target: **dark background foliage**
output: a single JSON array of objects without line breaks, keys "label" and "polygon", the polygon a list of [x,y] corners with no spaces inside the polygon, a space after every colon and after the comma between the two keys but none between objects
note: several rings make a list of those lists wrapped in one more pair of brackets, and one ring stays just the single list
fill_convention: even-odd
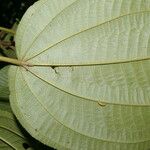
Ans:
[{"label": "dark background foliage", "polygon": [[38,0],[0,0],[0,26],[4,26],[8,28],[10,28],[14,23],[15,22],[21,19],[22,16],[29,6],[33,4],[33,3]]},{"label": "dark background foliage", "polygon": [[[3,27],[8,28],[12,28],[12,26],[17,22],[18,24],[21,19],[26,10],[35,2],[38,0],[0,0],[0,26]],[[23,143],[23,147],[26,149],[27,149],[31,146],[34,147],[35,150],[55,150],[53,149],[48,147],[42,144],[34,139],[23,129],[19,123],[18,124],[18,125],[21,129],[26,138],[27,137],[30,144],[30,145]],[[1,68],[7,65],[7,63],[4,63],[0,62],[0,68]],[[3,52],[1,48],[0,49],[0,54],[5,55]],[[0,41],[3,41],[3,39],[0,39]]]}]

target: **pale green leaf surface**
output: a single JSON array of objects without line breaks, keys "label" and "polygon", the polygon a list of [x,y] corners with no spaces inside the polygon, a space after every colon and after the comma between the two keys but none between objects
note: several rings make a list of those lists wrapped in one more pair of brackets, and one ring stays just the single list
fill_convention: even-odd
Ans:
[{"label": "pale green leaf surface", "polygon": [[[111,43],[111,38],[107,37],[107,33],[113,37],[115,33],[115,40],[118,40],[117,35],[120,33],[125,32],[125,28],[128,24],[128,32],[126,32],[126,41],[125,45],[127,45],[129,31],[134,28],[136,32],[136,26],[139,30],[139,34],[143,27],[147,28],[146,27],[145,23],[150,21],[146,19],[145,14],[148,18],[149,14],[150,8],[149,0],[132,0],[128,2],[119,0],[120,1],[116,1],[110,0],[111,1],[101,0],[75,0],[75,2],[71,4],[62,11],[56,15],[53,20],[48,19],[50,24],[43,29],[37,37],[36,40],[32,39],[33,43],[31,44],[29,48],[21,50],[23,54],[26,50],[27,53],[24,59],[29,59],[36,56],[38,54],[45,51],[49,51],[49,55],[54,53],[52,47],[56,46],[55,51],[60,51],[55,53],[58,55],[52,59],[59,61],[58,60],[63,52],[62,62],[61,63],[65,60],[64,55],[68,55],[66,61],[71,60],[68,58],[74,59],[75,56],[73,54],[77,51],[79,53],[82,45],[82,55],[84,52],[85,58],[79,58],[82,59],[86,59],[90,61],[90,57],[85,56],[90,54],[85,52],[92,50],[91,51],[90,53],[96,56],[95,52],[97,47],[101,44],[100,40],[102,36],[100,34],[102,31],[102,35],[106,34],[104,40],[104,49],[96,50],[102,55],[106,54],[107,50],[110,50],[105,46],[113,46]],[[78,44],[76,44],[76,47],[72,46],[68,49],[67,49],[70,45],[70,43],[65,44],[67,39],[75,43],[74,39],[71,39],[76,37],[76,34],[78,38],[82,36],[82,40],[87,40],[86,43],[78,40]],[[38,22],[34,22],[34,26],[28,30],[29,33],[33,30],[36,23],[39,25],[39,18],[41,19],[48,12],[44,9],[43,15],[41,13],[37,21]],[[94,44],[90,39],[84,35],[89,33],[93,31],[92,35],[95,34],[96,30],[97,29],[97,33],[100,37],[95,36],[93,40]],[[56,5],[54,1],[47,1],[51,7],[55,8],[60,7],[58,0],[56,1]],[[112,31],[112,27],[119,22],[123,24],[117,28],[118,24]],[[60,46],[63,47],[63,45],[67,46],[63,49],[56,48]],[[64,49],[71,54],[64,53]],[[39,13],[35,13],[35,17],[39,15]],[[139,15],[143,17],[139,19],[137,18]],[[51,65],[54,62],[49,59]],[[104,29],[107,25],[109,30]],[[136,25],[131,25],[137,21]],[[125,52],[127,48],[123,46]],[[102,58],[99,54],[97,58]],[[77,64],[79,60],[75,58]],[[29,36],[24,37],[28,40]],[[135,19],[131,21],[130,17]],[[130,52],[136,52],[136,49]],[[133,36],[138,33],[134,32]],[[96,42],[98,41],[100,42],[97,45]],[[87,50],[85,46],[89,46]],[[141,22],[140,26],[138,22]],[[101,28],[99,31],[97,28]],[[134,40],[138,40],[137,36],[136,39]],[[90,44],[92,45],[92,49],[91,48]],[[125,20],[127,22],[124,24]],[[112,53],[114,50],[112,48]],[[123,34],[121,37],[123,38]],[[117,42],[115,45],[117,46]],[[80,55],[77,57],[81,57]],[[71,64],[74,62],[70,62]],[[56,62],[54,63],[60,63]]]},{"label": "pale green leaf surface", "polygon": [[7,67],[9,66],[5,67],[1,69],[0,70],[0,98],[4,99],[8,99],[9,95],[8,80],[8,71],[9,67]]},{"label": "pale green leaf surface", "polygon": [[[149,43],[150,35],[150,0],[132,0],[128,1],[124,0],[62,0],[41,0],[31,7],[24,16],[19,26],[16,37],[17,49],[17,55],[20,60],[28,62],[31,66],[25,66],[25,68],[12,66],[9,73],[10,80],[9,82],[11,95],[10,96],[12,109],[19,120],[32,136],[46,144],[59,149],[88,150],[148,150],[150,147],[150,106],[150,59],[149,61],[150,47]],[[99,106],[107,104],[105,107]]]},{"label": "pale green leaf surface", "polygon": [[10,111],[10,106],[6,103],[4,103],[0,102],[0,149],[3,150],[25,150],[24,146],[23,148],[23,143],[28,143],[26,139],[19,128],[14,116],[11,110]]},{"label": "pale green leaf surface", "polygon": [[[134,0],[129,2],[121,1],[92,1],[93,0],[85,1],[77,0],[72,2],[70,1],[64,1],[62,5],[57,5],[58,1],[42,1],[39,2],[43,4],[40,7],[38,3],[32,8],[30,8],[29,12],[24,16],[17,33],[18,38],[22,37],[20,41],[16,39],[16,43],[22,43],[21,46],[17,46],[17,51],[20,51],[19,59],[27,60],[30,64],[42,66],[42,69],[48,74],[43,74],[42,70],[35,67],[34,70],[42,79],[46,80],[55,86],[71,94],[87,99],[109,103],[132,105],[150,105],[150,80],[149,78],[150,74],[149,61],[149,56],[150,50],[149,46],[150,26],[150,5],[148,1],[139,0],[137,1]],[[66,68],[57,68],[60,70],[59,74],[51,74],[51,69],[44,67],[47,66],[62,66],[66,65],[70,66],[75,65],[79,66],[71,69],[74,71],[66,71]],[[33,13],[24,35],[20,36],[20,30],[24,31],[22,25],[27,19],[26,15],[35,7],[38,10]],[[38,23],[40,18],[43,19],[42,23]],[[57,10],[54,6],[58,6]],[[37,30],[36,25],[39,27]]]},{"label": "pale green leaf surface", "polygon": [[32,67],[28,69],[41,79],[58,88],[65,92],[69,93],[78,97],[81,97],[87,100],[98,102],[98,101],[106,103],[122,104],[131,105],[150,105],[150,66],[150,61],[145,61],[141,62],[136,62],[136,63],[113,65],[103,66],[69,67],[62,67],[53,69],[49,67]]},{"label": "pale green leaf surface", "polygon": [[[42,141],[42,142],[55,147],[58,148],[64,147],[70,149],[79,149],[80,146],[83,149],[98,149],[101,147],[105,147],[104,150],[112,149],[116,150],[121,148],[122,149],[139,149],[143,150],[149,147],[150,131],[149,122],[150,124],[150,111],[149,107],[139,107],[129,106],[109,105],[103,108],[96,103],[91,101],[91,102],[66,94],[59,90],[51,86],[47,86],[47,83],[41,80],[25,70],[24,69],[11,67],[10,74],[15,77],[9,82],[13,83],[11,89],[11,97],[10,97],[13,102],[11,104],[14,112],[21,122],[28,130],[32,135]],[[84,144],[87,142],[89,144]]]},{"label": "pale green leaf surface", "polygon": [[[20,58],[21,60],[23,56],[24,58],[25,53],[29,48],[29,47],[34,39],[35,41],[36,39],[42,30],[48,26],[50,21],[51,22],[54,18],[54,17],[64,9],[68,7],[68,5],[72,4],[75,0],[40,0],[31,7],[28,12],[24,15],[23,19],[20,24],[17,33],[16,39],[16,43],[19,43],[16,46],[18,50],[17,52],[19,60]],[[36,22],[39,22],[39,18],[41,23],[40,24]],[[34,25],[33,23],[34,21]],[[27,37],[29,38],[26,38]],[[25,43],[27,44],[24,44]]]},{"label": "pale green leaf surface", "polygon": [[[49,40],[44,34],[36,44],[33,49],[28,49],[30,53],[27,57],[31,57],[30,59],[31,64],[48,65],[77,65],[81,66],[82,65],[88,65],[106,63],[116,62],[123,61],[127,62],[136,59],[144,59],[150,57],[148,43],[149,45],[149,40],[150,32],[149,28],[150,20],[150,11],[142,11],[137,13],[129,14],[111,20],[87,29],[76,33],[69,37],[65,38],[51,46],[47,49],[43,49],[39,54],[35,55],[39,49],[40,49],[37,45],[43,46],[44,48],[45,41],[41,43],[40,41],[45,37]],[[46,29],[46,33],[52,35]],[[35,56],[32,57],[32,52]]]},{"label": "pale green leaf surface", "polygon": [[41,5],[44,0],[40,1],[37,2],[39,3],[35,3],[34,6],[30,7],[26,13],[25,13],[24,17],[23,17],[21,22],[19,24],[19,28],[17,30],[17,34],[16,32],[17,36],[15,36],[16,45],[17,49],[16,53],[17,53],[18,56],[20,53],[22,43],[22,39],[26,30],[26,29],[28,25],[31,20],[33,14]]}]

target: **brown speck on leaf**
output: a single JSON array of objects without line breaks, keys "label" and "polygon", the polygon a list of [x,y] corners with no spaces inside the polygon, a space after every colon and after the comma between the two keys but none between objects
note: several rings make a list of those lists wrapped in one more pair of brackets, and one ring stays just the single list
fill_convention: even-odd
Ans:
[{"label": "brown speck on leaf", "polygon": [[106,103],[98,101],[98,103],[101,107],[105,107],[106,105]]}]

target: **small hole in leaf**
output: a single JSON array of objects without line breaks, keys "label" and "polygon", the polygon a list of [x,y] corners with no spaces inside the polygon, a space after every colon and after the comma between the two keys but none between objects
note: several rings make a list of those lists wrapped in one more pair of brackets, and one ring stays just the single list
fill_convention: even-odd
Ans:
[{"label": "small hole in leaf", "polygon": [[23,147],[26,149],[28,149],[30,147],[27,143],[23,143]]},{"label": "small hole in leaf", "polygon": [[51,66],[52,69],[55,69],[57,67],[55,66]]}]

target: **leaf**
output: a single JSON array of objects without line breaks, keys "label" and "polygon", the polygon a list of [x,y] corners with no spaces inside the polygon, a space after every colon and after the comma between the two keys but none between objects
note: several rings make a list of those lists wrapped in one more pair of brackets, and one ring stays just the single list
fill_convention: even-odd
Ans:
[{"label": "leaf", "polygon": [[150,50],[149,46],[150,32],[150,2],[147,0],[116,1],[112,0],[107,1],[103,0],[61,0],[57,1],[41,0],[34,4],[25,14],[18,28],[16,36],[16,46],[18,59],[29,64],[29,66],[18,67],[11,65],[9,73],[10,98],[13,111],[21,123],[28,131],[31,135],[45,144],[59,149],[108,150],[146,150],[150,148],[150,85],[150,58],[149,54]]},{"label": "leaf", "polygon": [[[4,33],[4,35],[2,35],[1,40],[0,55],[2,55],[13,58],[17,58],[16,57],[15,49],[12,49],[15,47],[12,45],[11,44],[14,44],[12,40],[14,39],[14,35],[13,37],[11,33]],[[12,29],[14,31],[16,31],[17,27],[17,23],[14,23]],[[5,44],[3,43],[8,43],[6,44],[8,46],[5,46]],[[10,44],[10,45],[8,44],[9,42]]]},{"label": "leaf", "polygon": [[1,69],[0,70],[0,98],[3,99],[7,100],[9,96],[8,80],[8,71],[9,67],[7,66]]},{"label": "leaf", "polygon": [[27,140],[22,133],[22,132],[18,126],[18,125],[14,116],[11,111],[10,106],[5,102],[0,102],[0,149],[5,150],[23,150],[28,149],[23,146],[25,145],[29,145],[27,141]]}]

